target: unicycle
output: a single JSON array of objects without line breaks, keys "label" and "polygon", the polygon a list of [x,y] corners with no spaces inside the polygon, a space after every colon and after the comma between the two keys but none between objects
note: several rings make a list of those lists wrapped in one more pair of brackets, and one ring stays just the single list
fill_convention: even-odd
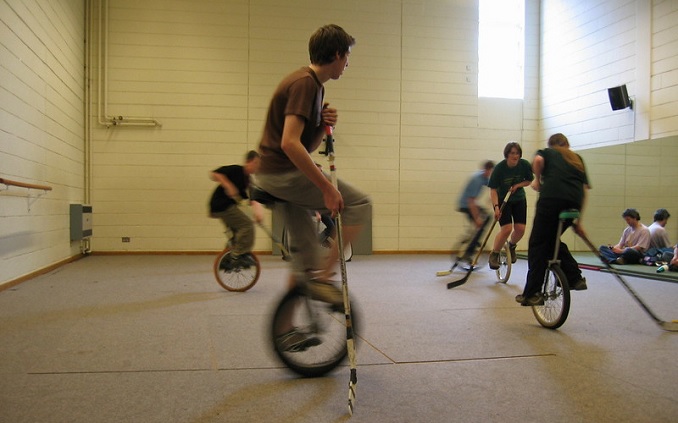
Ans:
[{"label": "unicycle", "polygon": [[[274,351],[284,364],[300,375],[310,377],[320,376],[332,370],[348,357],[349,371],[348,407],[349,413],[353,413],[356,398],[357,372],[355,324],[355,312],[349,299],[345,251],[343,239],[341,214],[338,210],[335,216],[336,238],[341,276],[342,305],[337,305],[316,301],[307,293],[305,287],[307,280],[297,280],[294,288],[286,294],[276,308],[273,316],[272,331]],[[320,153],[326,155],[330,164],[330,176],[333,186],[338,190],[338,183],[334,161],[334,141],[331,126],[326,126],[325,150]]]},{"label": "unicycle", "polygon": [[231,249],[227,246],[217,257],[214,262],[213,268],[216,279],[219,284],[228,291],[241,292],[247,291],[256,284],[260,275],[261,269],[260,263],[256,255],[249,253],[243,256],[243,264],[238,264],[232,265],[230,258]]},{"label": "unicycle", "polygon": [[498,282],[503,283],[507,283],[510,277],[512,264],[509,244],[507,241],[499,252],[499,267],[496,271]]},{"label": "unicycle", "polygon": [[[270,334],[274,351],[276,355],[287,368],[304,377],[318,377],[326,374],[334,369],[349,355],[347,336],[346,311],[344,307],[333,307],[328,303],[312,299],[305,291],[305,280],[298,280],[294,288],[284,294],[275,307],[272,319]],[[274,196],[257,186],[252,186],[249,197],[271,209],[282,204],[286,202]],[[280,244],[267,229],[266,231],[283,251],[283,256],[292,256],[292,252],[287,250],[286,236]],[[301,337],[302,342],[294,342],[291,348],[288,343],[291,337]],[[355,310],[349,310],[352,327],[355,327]],[[341,273],[345,272],[344,264]]]},{"label": "unicycle", "polygon": [[237,260],[232,260],[231,255],[231,247],[233,235],[231,235],[225,249],[218,254],[214,262],[213,267],[214,274],[217,281],[225,290],[236,292],[243,292],[248,290],[257,283],[261,270],[260,263],[256,255],[250,253],[244,254]]},{"label": "unicycle", "polygon": [[[346,336],[346,327],[343,307],[337,308],[327,303],[314,300],[304,292],[303,283],[298,283],[296,287],[286,293],[275,309],[271,334],[275,352],[284,365],[296,373],[304,377],[320,377],[335,369],[348,355]],[[290,349],[286,348],[285,341],[288,336],[304,336],[305,341]],[[355,329],[355,310],[353,310],[353,326]]]},{"label": "unicycle", "polygon": [[563,226],[566,221],[571,221],[576,220],[579,216],[579,210],[567,210],[559,213],[559,221],[553,258],[548,263],[543,282],[542,293],[544,304],[532,306],[533,313],[538,322],[545,328],[556,329],[564,324],[568,316],[570,308],[570,288],[566,277],[560,266],[560,260],[558,260],[558,256],[560,245],[560,238]]}]

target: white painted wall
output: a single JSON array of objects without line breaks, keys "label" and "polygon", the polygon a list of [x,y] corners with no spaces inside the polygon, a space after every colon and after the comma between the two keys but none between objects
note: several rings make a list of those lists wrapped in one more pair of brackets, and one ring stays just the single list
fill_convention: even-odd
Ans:
[{"label": "white painted wall", "polygon": [[[666,193],[675,171],[676,102],[676,2],[656,0],[647,8],[641,0],[581,2],[561,0],[527,0],[526,101],[522,102],[476,99],[477,10],[475,0],[272,1],[268,0],[191,1],[185,0],[109,0],[108,27],[92,26],[91,143],[84,143],[84,2],[65,0],[50,2],[2,0],[0,4],[1,51],[0,153],[2,177],[55,186],[53,191],[27,206],[27,192],[13,189],[0,193],[0,281],[11,280],[77,254],[78,245],[68,242],[68,204],[89,200],[94,208],[94,237],[91,244],[95,251],[213,251],[224,245],[221,224],[206,217],[207,200],[214,186],[206,174],[217,166],[240,161],[246,151],[257,146],[266,107],[274,87],[285,74],[308,63],[306,48],[309,34],[323,23],[339,22],[359,40],[344,78],[327,84],[328,98],[342,113],[336,133],[339,175],[371,193],[374,201],[373,244],[375,251],[448,250],[464,224],[454,205],[467,177],[487,158],[498,159],[507,140],[521,140],[528,159],[551,132],[564,131],[589,163],[594,189],[587,220],[593,240],[617,238],[621,228],[614,223],[622,208],[641,205],[644,221],[657,206],[678,212]],[[610,112],[606,88],[626,82],[632,95],[642,86],[648,103],[635,115],[630,111]],[[99,126],[106,115],[157,119],[162,126]],[[271,243],[260,233],[256,248],[264,250]],[[93,17],[98,21],[100,0],[93,0]],[[106,107],[98,108],[102,92],[106,91]],[[639,48],[650,48],[653,54],[638,55]],[[638,79],[641,72],[650,72],[647,81]],[[638,137],[639,132],[647,131],[648,141]],[[97,72],[105,60],[107,73]],[[121,242],[121,237],[133,238],[130,244]]]},{"label": "white painted wall", "polygon": [[[678,217],[678,197],[672,194],[678,160],[678,116],[676,112],[678,99],[678,1],[601,0],[592,2],[559,0],[543,0],[542,5],[541,94],[542,140],[556,132],[565,132],[573,146],[586,160],[593,186],[586,213],[585,221],[592,239],[604,244],[618,240],[624,227],[620,212],[629,207],[638,208],[645,224],[650,225],[655,209],[665,207],[674,215]],[[606,89],[626,83],[630,97],[634,100],[634,109],[611,111]],[[669,223],[669,231],[678,241],[678,232],[673,223]],[[575,248],[586,249],[581,242]]]},{"label": "white painted wall", "polygon": [[1,0],[0,5],[0,177],[25,183],[51,186],[52,192],[0,185],[0,282],[17,279],[36,270],[59,262],[77,253],[80,247],[69,242],[69,203],[82,203],[84,199],[84,86],[84,3],[80,0],[65,0],[48,2],[31,0]]},{"label": "white painted wall", "polygon": [[[421,1],[285,2],[164,2],[161,13],[156,2],[111,1],[108,16],[108,114],[156,118],[162,127],[99,127],[94,130],[92,196],[97,219],[94,251],[213,250],[223,246],[221,224],[206,217],[206,201],[214,185],[206,177],[208,171],[220,165],[239,161],[247,149],[256,148],[270,95],[281,78],[295,68],[306,65],[308,36],[322,23],[337,22],[358,39],[345,77],[327,84],[327,99],[340,110],[340,121],[336,131],[339,175],[371,193],[374,201],[373,248],[378,251],[447,250],[464,224],[456,210],[456,199],[467,178],[487,158],[498,160],[507,140],[523,140],[526,118],[528,135],[536,134],[538,86],[532,82],[527,112],[522,102],[477,101],[477,6],[475,1]],[[537,43],[531,43],[530,71],[534,78],[538,65]],[[271,243],[260,234],[256,248],[265,249]],[[538,17],[536,2],[532,2],[532,18]],[[131,237],[132,243],[121,243],[121,237]]]},{"label": "white painted wall", "polygon": [[678,89],[678,24],[678,2],[671,0],[653,0],[651,33],[652,38],[651,55],[651,77],[649,82],[651,90],[651,115],[650,130],[653,139],[678,135]]},{"label": "white painted wall", "polygon": [[[563,0],[543,0],[542,5],[542,39],[541,100],[544,135],[560,131],[567,134],[574,148],[588,148],[634,141],[634,112],[630,110],[612,112],[609,104],[607,88],[627,84],[630,96],[634,95],[637,81],[635,57],[638,49],[648,49],[649,45],[639,45],[636,39],[636,0],[611,0],[584,2],[571,2]],[[641,104],[637,110],[648,108]]]}]

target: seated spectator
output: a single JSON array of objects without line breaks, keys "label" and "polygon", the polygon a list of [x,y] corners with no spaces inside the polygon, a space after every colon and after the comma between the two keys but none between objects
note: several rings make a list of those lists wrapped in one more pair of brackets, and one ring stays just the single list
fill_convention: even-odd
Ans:
[{"label": "seated spectator", "polygon": [[669,240],[668,234],[665,227],[670,216],[669,212],[663,208],[659,208],[654,215],[654,222],[648,228],[651,235],[650,244],[650,248],[655,248],[660,249],[667,248],[672,251],[672,245]]},{"label": "seated spectator", "polygon": [[640,217],[639,213],[636,209],[630,208],[622,212],[622,216],[628,226],[624,230],[619,243],[615,245],[601,246],[599,250],[603,258],[609,263],[620,264],[640,264],[645,253],[648,249],[650,244],[650,232],[647,226],[643,225],[640,221]]},{"label": "seated spectator", "polygon": [[678,272],[678,244],[674,247],[673,256],[670,260],[669,263],[669,269],[667,270]]},{"label": "seated spectator", "polygon": [[661,208],[656,211],[654,215],[654,223],[648,227],[651,235],[650,244],[650,248],[647,250],[643,259],[643,263],[652,266],[656,265],[657,262],[670,262],[674,255],[674,248],[670,242],[665,227],[670,216],[669,212],[665,209]]}]

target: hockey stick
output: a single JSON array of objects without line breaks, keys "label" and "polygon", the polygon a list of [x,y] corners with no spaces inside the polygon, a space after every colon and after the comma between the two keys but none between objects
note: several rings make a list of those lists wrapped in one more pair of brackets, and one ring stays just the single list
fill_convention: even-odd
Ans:
[{"label": "hockey stick", "polygon": [[470,234],[470,236],[465,237],[463,241],[459,243],[459,246],[456,259],[450,269],[444,271],[440,271],[436,272],[436,276],[445,276],[450,275],[459,264],[460,262],[468,260],[459,255],[460,250],[465,246],[467,242],[469,242],[474,238],[474,234]]},{"label": "hockey stick", "polygon": [[[613,274],[626,290],[649,316],[664,330],[674,332],[678,332],[678,320],[674,320],[670,322],[664,321],[657,317],[647,305],[642,300],[626,281],[622,278],[618,271],[614,268],[603,258],[598,250],[585,235],[577,233],[589,248],[605,265],[609,272]],[[576,230],[576,224],[574,224],[575,228]]]},{"label": "hockey stick", "polygon": [[[338,211],[335,218],[336,230],[337,246],[339,254],[341,275],[342,279],[342,290],[345,316],[347,339],[347,348],[350,370],[348,400],[348,411],[351,416],[353,413],[356,397],[357,373],[357,368],[354,331],[352,320],[351,308],[348,289],[346,263],[343,239],[341,214]],[[334,147],[333,130],[331,126],[326,125],[326,141],[325,150],[322,154],[326,155],[329,163],[331,181],[334,187],[338,190],[338,183],[336,173]]]},{"label": "hockey stick", "polygon": [[266,227],[260,222],[256,222],[259,227],[267,234],[274,243],[281,251],[283,260],[287,261],[291,260],[291,256],[289,252],[278,238]]},{"label": "hockey stick", "polygon": [[[462,278],[456,281],[449,282],[447,285],[447,289],[451,289],[466,283],[474,269],[483,250],[495,226],[499,219],[495,218],[483,241],[467,271],[466,275]],[[511,190],[509,189],[504,198],[501,206],[499,211],[500,217],[508,200],[512,194]]]}]

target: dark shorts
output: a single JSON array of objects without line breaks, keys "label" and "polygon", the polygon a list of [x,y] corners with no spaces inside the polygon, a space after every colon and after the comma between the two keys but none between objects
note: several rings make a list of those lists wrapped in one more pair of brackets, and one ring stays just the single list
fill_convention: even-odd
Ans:
[{"label": "dark shorts", "polygon": [[521,200],[519,201],[514,201],[506,203],[502,212],[499,222],[500,226],[502,226],[513,223],[514,224],[526,224],[527,214],[527,200]]}]

